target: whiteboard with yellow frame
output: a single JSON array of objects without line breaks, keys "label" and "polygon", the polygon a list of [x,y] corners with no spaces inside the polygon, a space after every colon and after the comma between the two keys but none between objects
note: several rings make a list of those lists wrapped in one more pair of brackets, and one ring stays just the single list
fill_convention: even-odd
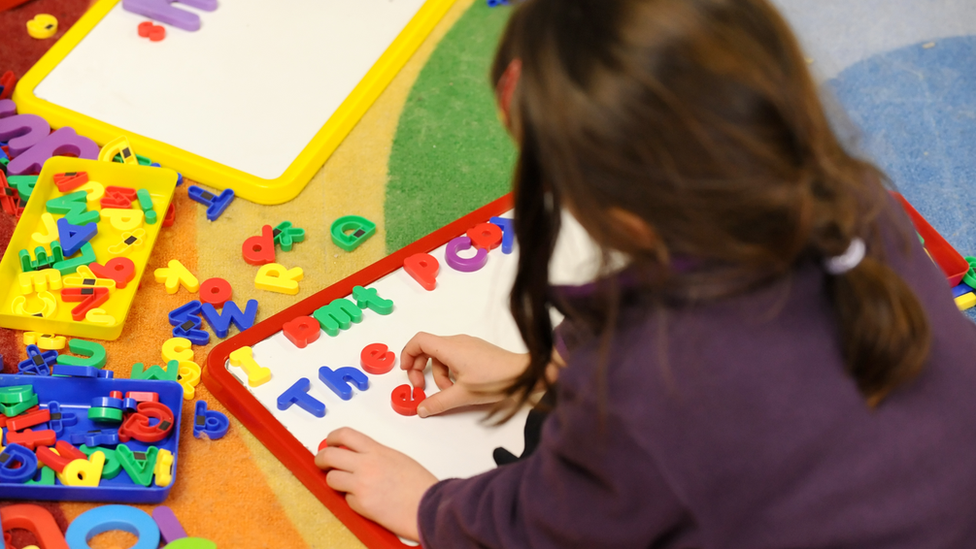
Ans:
[{"label": "whiteboard with yellow frame", "polygon": [[240,197],[263,204],[280,204],[295,197],[329,157],[449,9],[455,0],[221,0],[216,11],[205,12],[178,4],[173,5],[200,15],[202,27],[194,33],[166,25],[166,38],[158,43],[139,36],[137,26],[147,18],[125,11],[120,0],[99,0],[20,81],[13,96],[20,112],[40,115],[56,127],[68,126],[102,144],[120,135],[127,135],[135,151],[198,182],[218,188],[232,188]]}]

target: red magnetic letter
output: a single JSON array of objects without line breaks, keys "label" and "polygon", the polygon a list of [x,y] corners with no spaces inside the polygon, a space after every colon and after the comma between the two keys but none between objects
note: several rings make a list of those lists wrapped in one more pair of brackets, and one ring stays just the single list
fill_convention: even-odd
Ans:
[{"label": "red magnetic letter", "polygon": [[54,518],[47,509],[33,504],[15,504],[0,509],[0,519],[5,530],[24,529],[32,533],[41,546],[45,549],[70,549]]},{"label": "red magnetic letter", "polygon": [[204,281],[201,285],[199,290],[200,300],[205,303],[209,303],[218,308],[223,306],[233,296],[232,288],[227,280],[220,278],[211,278]]},{"label": "red magnetic letter", "polygon": [[388,350],[388,346],[382,343],[375,343],[366,346],[361,353],[361,364],[363,369],[368,373],[376,375],[384,374],[392,370],[395,362],[395,353]]},{"label": "red magnetic letter", "polygon": [[394,410],[401,415],[408,416],[416,415],[418,405],[427,397],[421,388],[412,388],[408,384],[398,386],[394,389],[391,395],[391,404]]},{"label": "red magnetic letter", "polygon": [[501,229],[496,225],[489,223],[482,223],[470,229],[466,233],[475,248],[482,248],[489,251],[497,247],[502,243],[503,233]]},{"label": "red magnetic letter", "polygon": [[117,289],[124,289],[129,281],[133,279],[135,275],[135,266],[133,261],[126,257],[117,257],[110,260],[103,266],[97,263],[91,263],[89,266],[93,274],[100,278],[113,279],[116,283]]},{"label": "red magnetic letter", "polygon": [[66,193],[70,192],[87,183],[89,180],[87,172],[72,172],[56,174],[53,177],[54,181],[58,188],[59,192]]},{"label": "red magnetic letter", "polygon": [[404,260],[404,270],[428,291],[433,291],[436,286],[436,277],[439,271],[439,263],[434,257],[426,253],[418,253],[409,257]]},{"label": "red magnetic letter", "polygon": [[110,294],[108,288],[100,287],[89,287],[85,288],[65,288],[61,290],[61,299],[65,302],[81,302],[71,312],[72,316],[75,321],[80,321],[85,319],[87,312],[92,309],[97,307],[109,299]]},{"label": "red magnetic letter", "polygon": [[297,348],[304,348],[309,344],[317,340],[321,333],[321,328],[319,322],[313,318],[308,316],[302,316],[285,323],[282,328],[285,335]]},{"label": "red magnetic letter", "polygon": [[42,410],[38,410],[8,419],[7,426],[10,431],[18,431],[50,421],[50,412],[47,410]]},{"label": "red magnetic letter", "polygon": [[262,235],[258,236],[253,236],[245,240],[242,249],[242,253],[245,260],[248,264],[258,266],[275,262],[275,248],[274,244],[273,229],[269,224],[262,227]]},{"label": "red magnetic letter", "polygon": [[107,208],[130,209],[132,203],[137,197],[137,190],[125,187],[111,186],[105,187],[105,193],[100,202],[101,207]]},{"label": "red magnetic letter", "polygon": [[22,432],[18,433],[8,431],[6,437],[8,444],[19,444],[32,451],[39,445],[46,446],[50,446],[55,444],[56,440],[55,432],[51,430],[34,431],[30,429],[27,429]]}]

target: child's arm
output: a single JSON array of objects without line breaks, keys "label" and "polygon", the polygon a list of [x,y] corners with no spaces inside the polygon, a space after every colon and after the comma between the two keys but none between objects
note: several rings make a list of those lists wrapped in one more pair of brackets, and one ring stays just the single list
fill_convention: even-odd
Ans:
[{"label": "child's arm", "polygon": [[438,481],[435,477],[410,457],[376,442],[367,436],[349,428],[340,428],[327,436],[327,446],[316,455],[315,462],[318,467],[328,471],[326,481],[331,488],[346,493],[346,501],[353,510],[368,518],[377,522],[396,534],[411,540],[419,540],[417,521],[419,505],[422,497],[428,488]]},{"label": "child's arm", "polygon": [[414,460],[348,428],[340,429],[328,435],[328,447],[317,455],[316,464],[329,471],[327,481],[334,489],[345,492],[348,504],[356,511],[404,537],[422,541],[427,548],[510,547],[564,548],[647,547],[691,521],[686,505],[675,495],[652,454],[631,431],[627,420],[612,413],[600,419],[595,402],[580,397],[579,387],[567,392],[563,386],[559,393],[559,404],[547,420],[539,448],[530,457],[469,479],[438,481]]}]

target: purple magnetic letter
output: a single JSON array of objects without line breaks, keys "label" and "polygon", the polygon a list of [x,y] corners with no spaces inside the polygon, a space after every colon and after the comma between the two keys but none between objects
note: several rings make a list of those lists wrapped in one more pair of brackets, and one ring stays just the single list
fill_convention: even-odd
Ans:
[{"label": "purple magnetic letter", "polygon": [[463,236],[451,240],[446,247],[445,253],[446,261],[450,267],[461,272],[474,272],[479,270],[484,267],[488,259],[488,251],[480,247],[472,258],[462,258],[457,253],[472,248],[470,238]]},{"label": "purple magnetic letter", "polygon": [[0,101],[0,119],[15,115],[17,112],[15,103],[11,100],[5,99]]},{"label": "purple magnetic letter", "polygon": [[89,138],[77,135],[74,129],[67,127],[62,127],[46,137],[22,154],[11,161],[8,166],[8,175],[28,175],[40,171],[44,162],[54,156],[69,154],[82,158],[97,160],[100,150],[96,143]]},{"label": "purple magnetic letter", "polygon": [[[200,29],[202,23],[198,14],[179,9],[171,5],[174,0],[123,0],[123,9],[189,31],[196,31]],[[176,0],[176,3],[180,3],[206,11],[214,11],[217,7],[217,0]]]},{"label": "purple magnetic letter", "polygon": [[159,528],[161,537],[163,538],[164,543],[170,543],[175,540],[188,537],[183,527],[171,509],[166,506],[157,506],[152,512],[152,516]]},{"label": "purple magnetic letter", "polygon": [[0,118],[0,141],[9,141],[8,145],[11,157],[16,157],[32,147],[49,135],[50,126],[44,119],[36,115],[28,114],[21,114]]}]

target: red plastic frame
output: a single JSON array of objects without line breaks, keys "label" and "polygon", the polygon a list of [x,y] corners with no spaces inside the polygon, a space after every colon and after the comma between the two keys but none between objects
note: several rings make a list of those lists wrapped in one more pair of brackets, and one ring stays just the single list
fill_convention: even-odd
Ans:
[{"label": "red plastic frame", "polygon": [[245,346],[252,346],[270,337],[282,329],[283,324],[299,316],[304,316],[336,299],[348,296],[356,285],[365,286],[403,267],[404,259],[416,253],[426,253],[465,233],[471,227],[508,211],[513,207],[510,193],[494,201],[401,249],[377,262],[286,309],[214,347],[208,356],[202,378],[204,385],[222,403],[340,520],[369,548],[400,549],[408,547],[389,531],[351,510],[346,503],[343,495],[327,486],[324,473],[314,463],[314,456],[274,418],[272,414],[224,367],[231,352]]},{"label": "red plastic frame", "polygon": [[924,218],[900,193],[892,192],[909,216],[916,230],[924,240],[924,246],[928,251],[934,262],[939,266],[946,276],[950,287],[955,287],[960,283],[970,268],[968,263]]},{"label": "red plastic frame", "polygon": [[28,0],[0,0],[0,11],[4,11],[8,9],[11,9],[17,6],[26,2]]}]

